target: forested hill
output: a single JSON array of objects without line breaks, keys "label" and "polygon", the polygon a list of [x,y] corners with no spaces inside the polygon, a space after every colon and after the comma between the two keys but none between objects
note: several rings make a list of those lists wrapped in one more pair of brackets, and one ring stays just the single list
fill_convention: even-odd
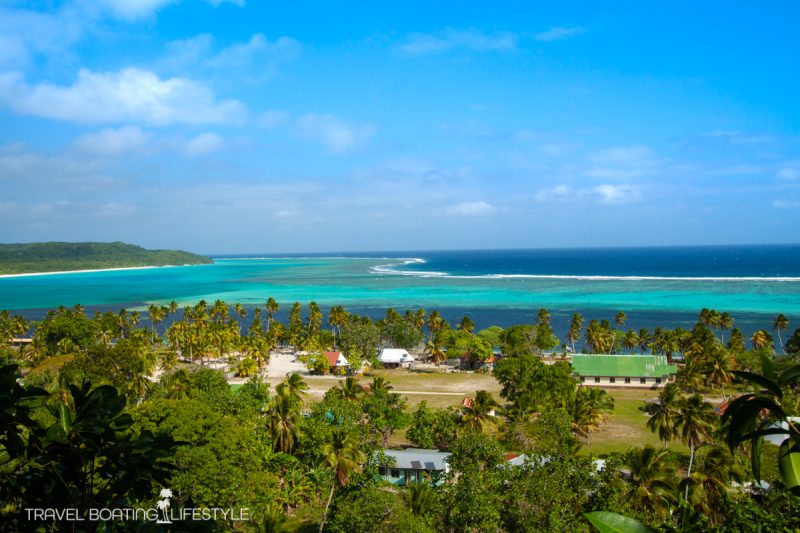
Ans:
[{"label": "forested hill", "polygon": [[44,243],[12,244],[0,244],[0,274],[11,274],[113,268],[148,266],[209,264],[213,262],[209,258],[184,251],[170,250],[147,250],[139,246],[118,242],[109,243],[91,242],[76,243],[58,242],[46,242]]}]

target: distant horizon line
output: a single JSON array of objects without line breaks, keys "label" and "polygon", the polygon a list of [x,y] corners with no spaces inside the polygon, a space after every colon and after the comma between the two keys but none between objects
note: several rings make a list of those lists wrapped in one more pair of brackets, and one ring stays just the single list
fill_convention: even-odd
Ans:
[{"label": "distant horizon line", "polygon": [[562,251],[579,250],[619,250],[634,249],[721,248],[794,247],[800,246],[800,242],[796,243],[773,243],[755,244],[751,243],[739,244],[689,244],[667,245],[591,246],[566,246],[532,247],[486,248],[436,248],[414,249],[399,249],[391,250],[385,249],[368,251],[364,250],[329,251],[267,252],[240,252],[218,253],[192,252],[212,258],[232,258],[258,255],[275,257],[284,256],[324,256],[370,254],[408,254],[432,252],[497,252],[520,251],[537,251],[558,250]]}]

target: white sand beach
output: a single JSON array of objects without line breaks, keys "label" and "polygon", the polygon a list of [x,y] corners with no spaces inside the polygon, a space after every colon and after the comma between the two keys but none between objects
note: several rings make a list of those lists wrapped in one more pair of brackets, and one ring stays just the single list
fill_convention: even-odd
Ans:
[{"label": "white sand beach", "polygon": [[127,267],[122,267],[99,269],[90,269],[76,270],[60,271],[38,272],[11,274],[0,274],[0,278],[11,278],[22,277],[41,276],[63,274],[91,273],[112,271],[140,270],[175,266],[180,266],[178,265],[155,265],[153,266]]}]

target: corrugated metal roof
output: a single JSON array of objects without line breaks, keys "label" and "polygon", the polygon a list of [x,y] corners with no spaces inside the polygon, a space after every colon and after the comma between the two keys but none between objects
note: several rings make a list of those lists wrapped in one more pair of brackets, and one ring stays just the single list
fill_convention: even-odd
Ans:
[{"label": "corrugated metal roof", "polygon": [[677,366],[668,364],[665,356],[641,355],[595,355],[577,354],[572,356],[572,365],[574,372],[582,376],[617,377],[663,377],[677,372]]},{"label": "corrugated metal roof", "polygon": [[384,348],[379,355],[379,361],[386,363],[402,363],[414,361],[414,357],[409,354],[405,349]]},{"label": "corrugated metal roof", "polygon": [[387,457],[392,457],[396,460],[396,468],[411,469],[439,470],[443,471],[447,469],[447,465],[446,461],[450,457],[450,453],[427,449],[408,448],[404,450],[382,450]]}]

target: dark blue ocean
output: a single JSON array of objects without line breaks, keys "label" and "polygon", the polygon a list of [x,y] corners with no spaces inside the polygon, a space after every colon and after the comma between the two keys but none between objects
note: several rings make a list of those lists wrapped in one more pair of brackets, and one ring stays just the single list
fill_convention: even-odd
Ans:
[{"label": "dark blue ocean", "polygon": [[351,311],[378,317],[388,308],[439,310],[452,323],[469,314],[479,327],[532,322],[539,308],[549,308],[556,330],[562,335],[573,312],[581,312],[586,318],[611,319],[618,310],[629,316],[627,327],[691,327],[703,306],[732,313],[743,330],[770,329],[775,313],[786,313],[794,327],[800,325],[800,245],[769,246],[731,246],[452,251],[422,251],[304,254],[248,254],[216,257],[212,265],[0,278],[0,309],[12,309],[32,317],[40,316],[49,308],[80,303],[90,309],[138,307],[175,300],[185,306],[201,299],[243,303],[246,307],[262,306],[270,295],[282,304],[281,316],[292,303],[315,301],[323,308],[342,304]]}]

